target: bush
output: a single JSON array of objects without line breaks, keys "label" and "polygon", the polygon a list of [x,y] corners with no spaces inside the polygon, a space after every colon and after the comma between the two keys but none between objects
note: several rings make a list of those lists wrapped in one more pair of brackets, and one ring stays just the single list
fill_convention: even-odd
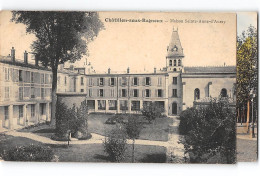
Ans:
[{"label": "bush", "polygon": [[122,128],[118,127],[118,128],[113,129],[110,133],[108,137],[106,137],[103,144],[104,144],[104,152],[108,154],[111,161],[115,162],[119,162],[124,159],[125,155],[125,152],[127,148],[127,141],[125,132]]},{"label": "bush", "polygon": [[[52,161],[55,157],[54,158],[54,153],[50,147],[48,147],[36,145],[30,144],[32,145],[25,146],[21,146],[17,147],[4,151],[1,155],[2,159],[6,161],[34,161],[45,162]],[[57,160],[56,158],[55,160]]]},{"label": "bush", "polygon": [[182,135],[187,135],[188,133],[192,128],[193,122],[194,124],[194,118],[197,114],[197,110],[193,107],[192,108],[188,108],[185,110],[181,112],[180,116],[179,133]]},{"label": "bush", "polygon": [[183,129],[187,134],[185,137],[185,143],[184,145],[186,152],[190,154],[190,161],[196,163],[207,162],[211,158],[218,155],[221,157],[221,163],[234,163],[236,158],[236,131],[235,127],[236,125],[236,121],[235,114],[232,108],[229,108],[228,102],[222,101],[215,101],[210,103],[207,107],[198,107],[197,110],[193,109],[189,109],[182,115],[188,115],[184,118],[189,120],[183,121],[183,126],[186,121],[187,127]]},{"label": "bush", "polygon": [[152,102],[148,103],[144,105],[142,110],[141,111],[144,118],[150,123],[156,119],[156,118],[160,118],[164,117],[163,113],[165,112],[164,108],[160,107],[156,102]]},{"label": "bush", "polygon": [[128,115],[116,114],[116,115],[111,117],[107,119],[105,123],[108,124],[125,123],[127,123],[127,119],[125,117]]}]

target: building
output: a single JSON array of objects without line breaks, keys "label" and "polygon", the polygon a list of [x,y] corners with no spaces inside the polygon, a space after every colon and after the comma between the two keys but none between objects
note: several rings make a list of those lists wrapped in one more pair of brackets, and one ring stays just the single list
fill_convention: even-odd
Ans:
[{"label": "building", "polygon": [[[25,50],[24,55],[24,59],[23,61],[15,59],[15,50],[16,49],[12,48],[11,55],[6,57],[2,56],[0,58],[0,128],[12,129],[39,123],[45,121],[49,121],[51,112],[51,98],[52,76],[51,70],[47,68],[40,66],[37,60],[35,60],[35,64],[28,63],[28,54]],[[64,92],[74,91],[75,89],[71,83],[71,76],[75,75],[75,73],[63,70],[59,70],[58,75],[59,78],[57,90]]]},{"label": "building", "polygon": [[[96,73],[90,64],[80,68],[69,67],[65,68],[61,65],[58,72],[57,89],[57,93],[64,93],[72,95],[76,93],[86,97],[88,108],[90,112],[119,113],[139,113],[145,103],[154,102],[165,109],[165,114],[170,116],[177,115],[182,111],[196,103],[207,101],[211,98],[226,97],[231,101],[235,101],[236,66],[200,67],[186,67],[182,64],[185,57],[179,36],[177,30],[173,30],[170,42],[167,48],[166,63],[166,67],[157,71],[156,67],[152,73],[131,73],[130,68],[124,73],[113,73],[110,68],[105,74]],[[19,62],[15,60],[15,50],[11,49],[11,56],[1,56],[0,63],[0,123],[2,128],[17,128],[21,126],[37,123],[50,119],[51,89],[52,76],[51,71],[46,68],[39,66],[37,59],[34,65],[28,63],[28,53],[24,52],[24,62]]]}]

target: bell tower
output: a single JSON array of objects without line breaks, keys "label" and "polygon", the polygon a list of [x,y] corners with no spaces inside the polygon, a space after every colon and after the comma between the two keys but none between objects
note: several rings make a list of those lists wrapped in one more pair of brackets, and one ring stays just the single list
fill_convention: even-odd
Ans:
[{"label": "bell tower", "polygon": [[183,49],[181,45],[180,38],[179,40],[178,28],[176,29],[173,28],[173,30],[171,38],[170,43],[167,47],[166,65],[167,71],[170,72],[175,72],[182,71],[183,67],[183,57],[184,59]]}]

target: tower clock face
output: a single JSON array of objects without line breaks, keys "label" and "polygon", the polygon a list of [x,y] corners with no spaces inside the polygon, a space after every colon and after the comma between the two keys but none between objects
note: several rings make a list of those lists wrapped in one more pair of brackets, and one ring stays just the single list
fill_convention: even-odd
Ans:
[{"label": "tower clock face", "polygon": [[173,49],[172,48],[172,52],[175,51],[179,50],[178,49],[176,45],[175,45]]}]

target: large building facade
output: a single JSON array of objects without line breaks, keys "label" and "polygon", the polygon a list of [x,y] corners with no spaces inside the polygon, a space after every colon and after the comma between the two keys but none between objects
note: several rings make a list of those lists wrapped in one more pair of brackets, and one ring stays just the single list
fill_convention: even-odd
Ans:
[{"label": "large building facade", "polygon": [[[185,58],[178,31],[173,30],[170,42],[167,48],[166,63],[166,67],[159,70],[154,69],[153,73],[132,73],[129,67],[125,73],[114,73],[109,69],[105,74],[99,74],[92,71],[85,71],[83,67],[77,70],[61,68],[58,73],[57,90],[58,93],[75,94],[81,94],[86,97],[88,108],[90,112],[119,113],[138,113],[146,103],[155,102],[165,109],[165,114],[170,116],[177,115],[188,107],[193,106],[194,102],[206,101],[211,98],[226,97],[234,102],[235,96],[236,66],[202,67],[185,67],[182,62]],[[50,70],[39,66],[37,60],[34,65],[28,64],[28,53],[24,52],[24,62],[20,63],[15,60],[15,52],[12,48],[10,57],[1,57],[0,62],[0,128],[14,128],[40,122],[45,121],[50,119],[51,89],[52,75]]]}]

